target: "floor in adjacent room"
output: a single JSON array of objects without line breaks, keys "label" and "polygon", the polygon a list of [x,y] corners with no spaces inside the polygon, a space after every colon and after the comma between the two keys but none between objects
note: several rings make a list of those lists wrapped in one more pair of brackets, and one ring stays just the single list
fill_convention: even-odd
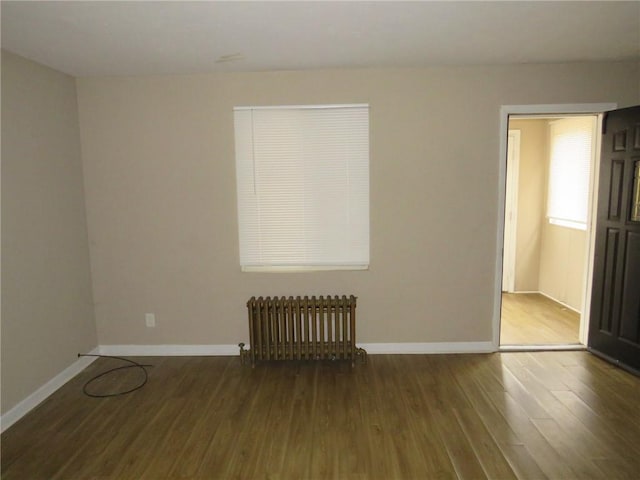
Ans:
[{"label": "floor in adjacent room", "polygon": [[[573,479],[592,478],[613,479],[638,478],[640,459],[633,446],[640,445],[640,379],[583,351],[446,355],[370,355],[368,363],[354,366],[339,362],[288,362],[241,366],[238,357],[149,357],[142,360],[150,364],[148,384],[127,396],[98,399],[84,396],[81,388],[88,379],[116,363],[111,359],[99,359],[2,434],[2,479],[154,479],[171,478],[208,479],[433,479],[437,478],[498,479],[523,478]],[[140,371],[121,371],[90,386],[95,393],[129,388],[139,379]]]},{"label": "floor in adjacent room", "polygon": [[576,312],[553,300],[539,293],[502,293],[502,302],[500,345],[544,345],[579,344],[579,329],[580,315]]}]

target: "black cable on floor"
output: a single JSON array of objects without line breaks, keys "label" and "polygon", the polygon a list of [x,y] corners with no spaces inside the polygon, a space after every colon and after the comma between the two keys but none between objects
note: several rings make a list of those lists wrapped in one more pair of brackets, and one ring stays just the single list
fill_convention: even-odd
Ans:
[{"label": "black cable on floor", "polygon": [[[109,369],[93,377],[86,382],[83,387],[83,393],[89,397],[98,398],[106,398],[124,395],[135,391],[143,387],[148,382],[148,373],[145,367],[153,367],[153,365],[141,364],[135,361],[126,358],[115,356],[92,354],[83,354],[79,353],[77,357],[87,357],[108,358],[120,360],[130,364]],[[144,374],[144,379],[140,384],[128,390],[119,392],[103,394],[94,394],[89,392],[87,388],[90,384],[102,377],[117,371],[118,371],[130,368],[138,368],[142,370]]]}]

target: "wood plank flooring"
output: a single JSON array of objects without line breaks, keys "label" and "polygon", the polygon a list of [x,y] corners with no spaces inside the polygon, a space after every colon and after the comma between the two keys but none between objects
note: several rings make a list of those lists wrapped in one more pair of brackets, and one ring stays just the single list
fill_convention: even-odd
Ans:
[{"label": "wood plank flooring", "polygon": [[[465,355],[370,355],[368,364],[354,367],[338,362],[300,362],[261,364],[254,368],[240,365],[238,357],[147,357],[140,360],[151,364],[147,386],[129,395],[104,399],[90,398],[82,394],[83,382],[116,362],[101,358],[1,435],[1,471],[3,480],[62,479],[443,479],[637,479],[640,471],[640,379],[582,351]],[[134,384],[140,372],[131,371],[101,379],[92,390],[104,392]]]},{"label": "wood plank flooring", "polygon": [[520,293],[516,294],[502,293],[501,327],[500,340],[501,345],[533,345],[575,344],[579,343],[579,324],[580,318],[579,314],[548,298],[538,293]]}]

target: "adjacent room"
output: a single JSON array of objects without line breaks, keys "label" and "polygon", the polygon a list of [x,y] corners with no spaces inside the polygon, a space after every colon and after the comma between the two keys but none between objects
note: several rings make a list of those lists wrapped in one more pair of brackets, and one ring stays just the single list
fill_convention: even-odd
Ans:
[{"label": "adjacent room", "polygon": [[[3,479],[197,479],[635,478],[640,460],[626,445],[639,445],[640,295],[640,2],[131,2],[1,1],[1,474]],[[551,138],[564,119],[594,121],[596,161],[586,230],[560,214],[548,215]],[[573,338],[535,339],[521,330],[506,331],[505,308],[520,316],[536,314],[529,294],[559,310]],[[518,222],[509,226],[512,135],[519,131]],[[575,349],[504,351],[505,344],[554,344]],[[506,265],[506,232],[513,236],[511,266]]]},{"label": "adjacent room", "polygon": [[592,255],[590,250],[591,208],[595,203],[594,176],[596,160],[598,115],[553,116],[521,116],[510,116],[509,125],[507,171],[512,174],[507,176],[505,211],[505,235],[501,321],[501,345],[517,346],[528,345],[582,345],[579,338],[581,317],[585,302],[590,300],[587,290],[588,270]]}]

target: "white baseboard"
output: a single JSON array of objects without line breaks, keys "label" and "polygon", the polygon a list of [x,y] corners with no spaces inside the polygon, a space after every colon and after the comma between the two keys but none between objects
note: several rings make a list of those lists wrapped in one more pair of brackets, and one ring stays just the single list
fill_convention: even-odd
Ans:
[{"label": "white baseboard", "polygon": [[[103,355],[128,356],[234,356],[239,355],[239,346],[234,344],[223,344],[221,345],[100,345],[99,352]],[[379,343],[357,344],[371,354],[435,354],[458,353],[488,353],[496,350],[492,342],[436,342],[432,343]]]},{"label": "white baseboard", "polygon": [[[81,357],[72,364],[35,391],[0,417],[0,431],[3,432],[11,426],[62,386],[74,377],[90,364],[97,359],[94,357]],[[96,348],[89,352],[91,354],[97,354],[100,349]]]},{"label": "white baseboard", "polygon": [[99,350],[100,354],[104,355],[125,356],[230,356],[239,355],[239,346],[236,344],[224,344],[220,345],[100,345]]},{"label": "white baseboard", "polygon": [[360,344],[358,345],[366,350],[368,354],[438,354],[461,353],[485,353],[494,352],[495,348],[492,342],[489,341],[485,342],[443,342],[421,343],[378,343]]},{"label": "white baseboard", "polygon": [[498,351],[502,353],[515,352],[525,352],[548,351],[582,351],[587,349],[586,345],[578,344],[528,344],[524,345],[501,345]]}]

